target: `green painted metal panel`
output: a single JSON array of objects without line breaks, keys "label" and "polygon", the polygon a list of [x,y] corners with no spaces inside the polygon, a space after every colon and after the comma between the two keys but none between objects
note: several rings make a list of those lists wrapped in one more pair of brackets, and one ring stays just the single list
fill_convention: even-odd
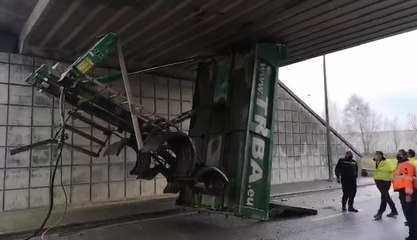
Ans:
[{"label": "green painted metal panel", "polygon": [[270,186],[271,178],[272,161],[273,139],[272,135],[273,131],[273,124],[274,94],[279,62],[284,56],[284,50],[282,46],[276,44],[266,43],[256,44],[253,80],[247,137],[246,142],[246,152],[244,162],[242,178],[240,206],[241,214],[246,217],[258,219],[268,219],[269,215]]},{"label": "green painted metal panel", "polygon": [[107,59],[109,55],[116,51],[117,43],[118,39],[116,34],[112,33],[108,33],[99,40],[94,46],[90,48],[88,52],[87,52],[76,60],[73,65],[77,68],[77,70],[84,74],[86,74],[91,71],[94,67],[103,62]]},{"label": "green painted metal panel", "polygon": [[[213,210],[232,213],[237,216],[259,219],[269,219],[269,203],[272,155],[272,126],[275,83],[279,61],[284,57],[282,47],[276,44],[262,43],[249,49],[221,59],[200,64],[198,74],[193,105],[194,109],[201,108],[191,120],[190,133],[195,142],[198,156],[209,166],[216,166],[225,173],[230,182],[226,191],[220,196],[206,196],[196,192],[188,204],[194,207],[207,208]],[[212,104],[208,109],[203,107]]]}]

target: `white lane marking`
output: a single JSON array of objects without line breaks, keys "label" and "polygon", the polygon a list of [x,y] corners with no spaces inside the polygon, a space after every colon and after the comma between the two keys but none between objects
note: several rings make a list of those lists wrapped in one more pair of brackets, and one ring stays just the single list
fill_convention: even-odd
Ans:
[{"label": "white lane marking", "polygon": [[181,213],[169,215],[158,217],[149,218],[145,219],[140,219],[132,222],[137,223],[146,222],[160,220],[172,218],[177,217],[190,215],[194,215],[198,213],[195,212],[187,212],[185,213]]},{"label": "white lane marking", "polygon": [[317,218],[312,219],[311,221],[318,221],[327,219],[343,215],[345,213],[336,213],[338,214],[334,214],[330,215]]},{"label": "white lane marking", "polygon": [[[90,230],[91,229],[97,229],[99,228],[104,229],[116,227],[123,226],[130,224],[140,223],[154,221],[168,219],[181,216],[193,215],[198,213],[193,211],[194,212],[190,212],[174,214],[164,216],[147,218],[134,220],[130,221],[107,224],[105,224],[105,223],[90,227],[77,229],[65,232],[56,233],[57,235],[62,236],[68,236],[81,233],[81,232]],[[1,231],[0,234],[2,234]]]},{"label": "white lane marking", "polygon": [[[343,213],[339,213],[330,215],[317,218],[311,219],[311,221],[319,221],[331,218],[337,217],[345,214],[349,214],[349,212],[344,212],[346,213],[341,212]],[[363,211],[361,210],[363,209],[358,209],[359,212]],[[355,212],[354,214],[356,214]]]},{"label": "white lane marking", "polygon": [[193,215],[197,213],[195,212],[187,212],[185,213],[180,213],[169,215],[157,217],[152,217],[148,218],[140,219],[124,222],[117,223],[105,225],[106,226],[102,226],[105,227],[112,226],[110,227],[136,223],[140,223],[154,221],[168,219],[176,217],[191,215]]}]

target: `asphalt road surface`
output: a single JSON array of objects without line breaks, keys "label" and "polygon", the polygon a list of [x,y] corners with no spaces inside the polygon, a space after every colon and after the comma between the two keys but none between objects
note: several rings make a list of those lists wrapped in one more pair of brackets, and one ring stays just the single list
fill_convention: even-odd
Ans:
[{"label": "asphalt road surface", "polygon": [[[340,209],[340,191],[327,192],[313,195],[291,197],[283,201],[279,199],[275,200],[281,203],[306,207],[313,207],[319,211],[318,215],[305,217],[294,217],[269,221],[256,221],[218,215],[199,214],[186,212],[179,215],[169,215],[151,219],[132,221],[80,230],[73,230],[69,232],[62,231],[61,233],[48,236],[49,240],[61,239],[68,240],[78,239],[111,240],[160,240],[164,239],[175,240],[218,240],[225,239],[230,240],[234,239],[281,240],[393,240],[405,239],[407,232],[402,214],[396,220],[384,217],[382,221],[374,221],[373,217],[379,205],[379,194],[375,186],[370,186],[359,189],[355,207],[361,211],[357,213],[342,213]],[[392,194],[401,213],[401,208],[398,201],[397,193]]]}]

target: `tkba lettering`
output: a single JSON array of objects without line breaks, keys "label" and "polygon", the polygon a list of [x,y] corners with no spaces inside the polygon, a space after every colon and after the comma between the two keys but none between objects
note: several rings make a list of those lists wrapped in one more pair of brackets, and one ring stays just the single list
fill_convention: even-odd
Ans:
[{"label": "tkba lettering", "polygon": [[[267,122],[266,118],[268,105],[268,97],[264,95],[266,65],[260,62],[258,69],[258,76],[256,88],[256,101],[255,101],[253,122],[256,124],[254,132],[264,137],[268,137],[269,131],[266,126]],[[248,181],[247,197],[246,204],[248,206],[254,206],[254,199],[256,194],[255,189],[252,188],[251,184],[258,181],[262,179],[263,175],[263,171],[262,167],[257,162],[263,162],[265,155],[265,140],[261,137],[255,134],[251,134],[251,158],[250,165],[251,169]]]}]

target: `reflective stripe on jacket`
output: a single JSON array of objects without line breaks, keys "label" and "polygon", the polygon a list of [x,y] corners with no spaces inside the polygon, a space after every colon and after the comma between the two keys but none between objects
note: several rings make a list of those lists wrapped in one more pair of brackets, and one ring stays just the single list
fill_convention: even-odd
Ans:
[{"label": "reflective stripe on jacket", "polygon": [[416,168],[411,162],[407,161],[398,164],[396,169],[394,173],[393,181],[393,185],[394,191],[398,191],[404,189],[405,193],[409,195],[412,195],[414,191],[414,185],[415,187],[414,181],[416,174]]},{"label": "reflective stripe on jacket", "polygon": [[373,177],[375,180],[390,181],[392,180],[393,176],[393,172],[395,171],[397,163],[396,162],[396,161],[389,159],[388,159],[380,161],[378,164],[375,163],[373,171]]}]

